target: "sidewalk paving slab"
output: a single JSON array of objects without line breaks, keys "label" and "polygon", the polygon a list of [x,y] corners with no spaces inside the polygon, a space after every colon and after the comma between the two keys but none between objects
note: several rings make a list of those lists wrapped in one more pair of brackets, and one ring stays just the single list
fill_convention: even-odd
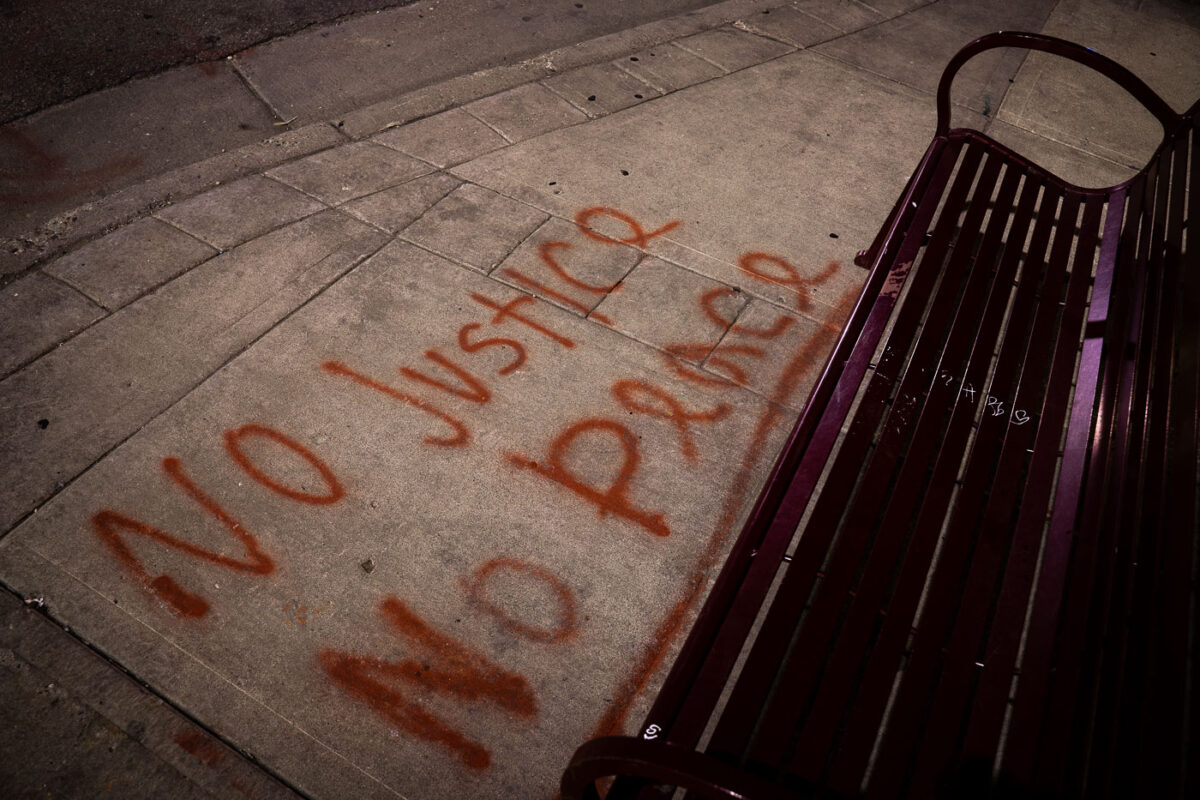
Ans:
[{"label": "sidewalk paving slab", "polygon": [[148,216],[136,221],[53,261],[43,271],[60,279],[108,310],[118,309],[150,290],[170,280],[211,257],[217,250],[199,239],[169,224]]},{"label": "sidewalk paving slab", "polygon": [[[869,243],[928,141],[934,112],[927,96],[897,85],[870,81],[859,72],[811,52],[799,52],[581,126],[553,132],[454,168],[453,174],[568,218],[582,208],[616,206],[653,229],[677,220],[680,225],[645,243],[648,251],[732,286],[822,319],[848,289],[860,284],[864,273],[850,263],[856,248]],[[871,192],[844,192],[841,186],[871,186]],[[802,294],[813,302],[811,308],[797,308]],[[833,261],[839,264],[831,276],[819,278]]]},{"label": "sidewalk paving slab", "polygon": [[[715,346],[746,303],[740,292],[699,274],[654,257],[646,257],[623,280],[619,290],[605,296],[591,316],[633,338],[668,352],[677,351],[683,345],[689,347],[682,359],[699,362]],[[687,358],[695,353],[704,353],[698,357]]]},{"label": "sidewalk paving slab", "polygon": [[509,90],[492,95],[467,104],[464,109],[494,129],[511,142],[518,142],[572,124],[586,120],[587,116],[539,83],[527,83]]},{"label": "sidewalk paving slab", "polygon": [[896,8],[886,11],[877,3],[871,5],[855,0],[837,0],[833,3],[826,0],[793,0],[791,6],[801,12],[816,18],[825,24],[843,33],[850,33],[875,24],[908,9],[904,8]]},{"label": "sidewalk paving slab", "polygon": [[568,72],[542,81],[544,85],[593,119],[632,106],[661,95],[660,91],[616,65],[610,63],[590,66]]},{"label": "sidewalk paving slab", "polygon": [[490,272],[547,219],[547,214],[537,209],[475,185],[465,184],[453,190],[435,204],[422,216],[402,231],[402,238],[483,272]]},{"label": "sidewalk paving slab", "polygon": [[267,171],[265,175],[302,191],[328,205],[334,206],[388,188],[433,171],[429,165],[381,144],[365,141],[329,149]]},{"label": "sidewalk paving slab", "polygon": [[76,289],[41,272],[33,272],[4,287],[0,300],[0,340],[6,343],[0,354],[0,375],[8,373],[45,352],[104,316],[105,310]]},{"label": "sidewalk paving slab", "polygon": [[739,28],[783,42],[797,48],[803,48],[836,37],[841,31],[823,22],[815,16],[799,11],[787,5],[776,9],[765,9],[754,15],[746,17],[736,23]]},{"label": "sidewalk paving slab", "polygon": [[727,27],[699,33],[678,40],[677,45],[728,72],[734,72],[796,50],[794,46],[762,37],[731,27]]},{"label": "sidewalk paving slab", "polygon": [[714,64],[671,43],[641,51],[618,62],[623,69],[656,89],[659,93],[668,93],[724,74],[724,70]]},{"label": "sidewalk paving slab", "polygon": [[[1043,53],[1033,53],[1021,68],[996,119],[1138,171],[1148,161],[1162,139],[1162,128],[1156,119],[1120,87],[1089,69]],[[1200,69],[1200,36],[1195,28],[1148,16],[1102,0],[1085,4],[1075,0],[1060,2],[1045,24],[1045,33],[1069,39],[1077,37],[1102,53],[1121,53],[1120,62],[1156,90],[1179,113],[1196,101],[1197,73]]]},{"label": "sidewalk paving slab", "polygon": [[498,280],[581,316],[587,316],[612,293],[625,291],[621,284],[644,256],[642,252],[628,245],[612,244],[601,248],[595,247],[596,242],[583,233],[579,225],[557,217],[551,217],[532,235],[513,251],[490,276]]},{"label": "sidewalk paving slab", "polygon": [[371,140],[428,162],[440,168],[456,165],[505,146],[510,143],[501,133],[463,109],[458,108],[413,122],[375,136]]},{"label": "sidewalk paving slab", "polygon": [[262,175],[252,175],[156,211],[155,216],[220,250],[224,251],[283,226],[325,209],[323,203],[291,187]]},{"label": "sidewalk paving slab", "polygon": [[[962,46],[979,36],[999,30],[1040,30],[1057,0],[1019,0],[1009,3],[978,3],[967,0],[940,0],[853,34],[819,45],[814,49],[829,56],[926,93],[934,92],[945,65]],[[980,55],[965,66],[956,77],[952,98],[956,105],[986,115],[996,113],[1009,87],[1009,82],[1024,59],[1026,53],[1016,50],[998,50]],[[953,124],[971,125],[969,116]]]},{"label": "sidewalk paving slab", "polygon": [[394,234],[410,225],[422,216],[433,206],[461,185],[460,181],[444,172],[438,171],[411,180],[401,184],[346,203],[341,210],[390,234]]}]

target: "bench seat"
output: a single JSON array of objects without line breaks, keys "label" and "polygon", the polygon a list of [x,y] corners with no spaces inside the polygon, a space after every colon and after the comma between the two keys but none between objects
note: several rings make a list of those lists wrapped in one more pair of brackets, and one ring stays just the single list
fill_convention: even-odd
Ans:
[{"label": "bench seat", "polygon": [[[833,353],[637,737],[607,737],[582,745],[562,778],[565,798],[596,798],[598,780],[616,775],[608,798],[671,797],[676,786],[704,798],[877,797],[1198,797],[1200,694],[1196,685],[1198,480],[1200,253],[1194,232],[1200,204],[1199,104],[1179,115],[1127,70],[1083,47],[1037,34],[1001,33],[976,40],[950,62],[939,86],[937,134],[875,242],[859,259],[871,273]],[[1130,181],[1102,190],[1071,185],[976,130],[949,128],[951,81],[966,59],[993,47],[1021,47],[1054,53],[1094,67],[1126,89],[1163,124],[1164,141],[1148,165]]]}]

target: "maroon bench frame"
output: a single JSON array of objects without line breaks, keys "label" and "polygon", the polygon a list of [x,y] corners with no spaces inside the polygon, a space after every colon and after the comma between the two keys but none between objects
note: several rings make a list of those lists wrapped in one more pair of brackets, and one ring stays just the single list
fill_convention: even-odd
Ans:
[{"label": "maroon bench frame", "polygon": [[[1200,102],[1180,116],[1130,71],[1084,47],[1036,33],[998,33],[971,42],[949,63],[938,87],[936,135],[876,240],[859,258],[871,274],[824,370],[637,737],[605,737],[580,746],[561,780],[566,800],[598,798],[597,783],[616,776],[607,798],[671,797],[675,786],[703,798],[878,797],[1200,797],[1200,692],[1197,687],[1198,405],[1200,394],[1200,253],[1194,231],[1200,216]],[[1140,174],[1107,190],[1074,187],[976,130],[950,128],[950,86],[959,67],[976,54],[999,46],[1041,50],[1085,64],[1127,89],[1164,126],[1164,142]]]}]

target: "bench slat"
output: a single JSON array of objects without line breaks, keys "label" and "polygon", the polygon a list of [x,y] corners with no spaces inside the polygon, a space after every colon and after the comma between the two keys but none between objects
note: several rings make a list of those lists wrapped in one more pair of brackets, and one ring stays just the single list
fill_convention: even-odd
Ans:
[{"label": "bench slat", "polygon": [[[779,765],[787,756],[788,737],[778,735],[778,731],[795,729],[798,716],[806,712],[824,660],[803,657],[806,653],[823,652],[873,529],[872,518],[879,508],[878,498],[856,503],[852,493],[857,485],[888,486],[902,442],[899,438],[904,426],[888,426],[889,416],[896,413],[896,404],[890,401],[895,375],[901,373],[911,341],[925,342],[925,351],[930,349],[933,337],[918,339],[923,308],[904,304],[854,418],[806,528],[819,534],[801,538],[798,550],[778,595],[785,606],[803,607],[813,580],[824,567],[809,616],[792,649],[787,670],[778,678],[780,686],[761,724],[762,734],[749,753],[750,761]],[[958,289],[953,279],[940,284],[937,294],[946,302],[932,305],[933,313],[924,323],[942,328],[949,323]],[[962,234],[972,238],[985,225],[988,198],[973,192],[966,208]],[[984,164],[978,183],[988,196],[1002,165],[996,159]],[[968,252],[955,249],[951,260],[952,274],[963,279]],[[912,385],[919,378],[915,369],[897,396],[915,396],[919,390]],[[881,440],[873,441],[881,418],[885,429]],[[846,518],[837,538],[831,538],[844,514]],[[935,243],[931,241],[925,254],[927,260]],[[1009,191],[1015,191],[1016,180],[1010,180]],[[1002,226],[991,226],[997,237]],[[924,278],[924,284],[936,275]]]},{"label": "bench slat", "polygon": [[[945,537],[963,538],[968,548],[975,545],[963,567],[961,595],[952,628],[947,639],[942,673],[933,691],[934,703],[925,730],[913,786],[923,788],[935,775],[921,770],[937,770],[955,756],[975,679],[988,658],[980,651],[982,637],[989,626],[997,593],[995,585],[1012,542],[1009,531],[1014,515],[1015,476],[1023,474],[1035,423],[1017,424],[1013,415],[1024,407],[1015,404],[1003,414],[1000,405],[984,410],[956,511]],[[1057,216],[1058,193],[1047,187],[1044,214],[1038,222],[1046,228],[1030,247],[1030,258],[1020,278],[1005,343],[987,391],[990,396],[1007,399],[1018,397],[1018,370],[1028,381],[1038,372],[1038,395],[1050,366],[1050,350],[1043,344],[1060,334],[1053,327],[1066,259],[1051,268],[1048,286],[1043,285],[1043,262],[1050,226]],[[1055,290],[1039,305],[1035,292],[1048,288]],[[1003,507],[992,502],[993,496],[1006,494],[1010,494]],[[1062,231],[1060,250],[1062,254],[1072,234]],[[953,569],[945,560],[938,569]],[[918,525],[935,523],[931,519],[918,521]],[[940,602],[931,593],[930,602]],[[914,795],[925,790],[914,787]],[[1034,325],[1040,315],[1042,326]]]},{"label": "bench slat", "polygon": [[[959,306],[956,328],[947,335],[947,342],[972,343],[970,329],[975,326],[974,354],[964,358],[963,348],[945,347],[936,369],[921,369],[933,379],[911,445],[902,462],[902,478],[896,484],[881,531],[859,586],[851,616],[841,634],[828,671],[830,678],[819,689],[817,710],[828,716],[810,722],[801,738],[797,755],[806,759],[823,758],[831,742],[813,733],[821,727],[831,731],[840,719],[838,709],[845,701],[858,671],[853,666],[867,647],[879,616],[888,624],[909,626],[919,598],[919,585],[928,571],[941,527],[939,520],[947,514],[962,459],[976,416],[976,405],[961,387],[987,378],[984,374],[997,342],[1026,233],[1031,223],[1041,187],[1026,181],[996,276],[986,285],[991,264],[976,263],[972,268],[980,290],[988,293],[986,312],[979,314],[978,302]],[[905,585],[905,575],[913,575],[907,595],[899,591],[889,599],[883,596],[891,581],[894,564],[901,564],[899,583]],[[970,451],[971,465],[990,460],[981,450],[978,435]],[[913,515],[918,519],[911,542],[904,542]],[[926,480],[926,465],[933,466],[927,489],[922,497],[920,482]],[[958,508],[964,511],[978,499],[960,497]],[[954,376],[963,360],[969,365],[965,379]],[[1049,223],[1041,225],[1048,235]],[[991,211],[998,215],[998,202]]]},{"label": "bench slat", "polygon": [[[847,785],[856,774],[861,777],[875,737],[870,723],[881,715],[890,690],[887,678],[897,668],[908,633],[906,618],[895,619],[889,608],[879,648],[889,639],[889,660],[877,665],[878,654],[872,654],[864,683],[868,688],[858,702],[860,708],[874,709],[873,713],[856,709],[849,722],[849,734],[836,764],[834,775],[838,785]],[[1061,296],[1071,236],[1058,231],[1050,252],[1051,256],[1040,289],[1043,298],[1027,350],[1021,385],[1017,393],[1018,407],[1031,407],[1031,403],[1020,404],[1024,393],[1034,393],[1040,397],[1050,362],[1043,342],[1051,338],[1058,317],[1056,300]],[[983,541],[996,537],[998,528],[1006,528],[1012,522],[1005,515],[990,513],[996,503],[1007,509],[1016,507],[1017,478],[1023,470],[1037,427],[1036,422],[1023,426],[1009,426],[996,472],[999,479],[993,489],[990,504],[983,514],[984,528],[979,534]],[[909,578],[909,586],[897,590],[896,596],[905,598],[905,608],[914,605],[924,585],[924,576],[913,572]],[[1078,198],[1066,200],[1059,213],[1074,220],[1079,210]],[[1044,234],[1038,234],[1031,249],[1031,262],[1045,249],[1041,243]],[[1046,207],[1051,210],[1057,203],[1057,191]],[[984,585],[973,579],[968,582],[968,589]],[[1050,214],[1044,214],[1039,224],[1050,221]]]},{"label": "bench slat", "polygon": [[[784,659],[791,636],[811,588],[811,582],[800,584],[794,579],[782,587],[755,643],[753,652],[735,687],[727,710],[713,736],[709,749],[716,753],[741,754],[757,721],[757,716],[774,682],[774,672]],[[981,160],[981,152],[966,153],[954,183],[949,192],[947,203],[952,208],[962,207]],[[809,568],[824,556],[813,546],[821,543],[814,539],[810,541],[801,540],[790,566],[788,574],[805,575],[815,578],[817,569]],[[923,239],[925,226],[917,226],[910,234],[908,241],[912,243],[896,257],[910,259],[916,255],[916,245]],[[948,177],[959,152],[959,145],[947,150],[940,165]],[[943,231],[936,232],[930,246],[938,247],[941,239],[947,239],[952,231],[948,223]],[[931,217],[937,200],[935,195],[927,201],[927,216]],[[886,387],[881,380],[878,386],[886,393]],[[884,370],[890,356],[884,354]]]},{"label": "bench slat", "polygon": [[[742,594],[760,599],[765,593],[783,556],[784,550],[791,539],[800,514],[803,510],[803,494],[811,491],[815,478],[807,476],[801,470],[788,492],[789,505],[786,513],[779,513],[773,521],[767,535],[759,545],[758,556],[748,572]],[[682,731],[681,736],[698,736],[703,725],[688,722],[701,714],[706,718],[717,698],[711,691],[707,698],[694,691],[689,699],[691,706],[686,706],[676,719],[674,730]],[[912,244],[906,242],[900,249],[901,254],[910,249],[914,251],[921,240],[924,228],[936,205],[937,190],[932,197],[918,208],[915,219],[923,222],[914,228],[910,237]],[[933,169],[935,180],[943,184],[948,179],[957,149],[942,156]],[[725,661],[731,653],[735,658],[740,645],[738,641],[738,647],[723,651],[718,644],[710,644],[712,655],[705,661],[704,668],[716,672],[714,655]],[[884,300],[889,307],[882,308],[882,318],[886,318],[891,306]],[[753,620],[752,615],[745,623],[744,636]],[[706,686],[702,679],[697,679],[697,686]],[[730,703],[732,709],[741,705]],[[752,581],[757,583],[751,588]]]},{"label": "bench slat", "polygon": [[[928,589],[929,600],[921,628],[912,645],[912,654],[899,689],[872,786],[881,787],[904,782],[926,716],[929,699],[935,689],[944,658],[942,652],[952,627],[963,579],[974,539],[964,531],[945,540],[938,568]],[[1079,288],[1089,273],[1100,217],[1101,203],[1094,199],[1085,202],[1073,271],[1079,278],[1072,285]],[[1062,331],[1077,330],[1082,320],[1082,292],[1077,288],[1075,295],[1067,294],[1058,341],[1070,342],[1074,337]],[[1024,522],[1040,533],[1048,497],[1031,498],[1027,492],[1022,505],[1031,511]],[[1061,435],[1063,414],[1047,414],[1044,409],[1038,421],[1040,435],[1056,442]],[[1038,450],[1042,472],[1052,472],[1056,448]],[[1075,362],[1072,348],[1064,355],[1063,362]],[[1061,376],[1050,387],[1064,383]]]},{"label": "bench slat", "polygon": [[[1181,753],[1185,716],[1180,697],[1164,696],[1161,686],[1181,685],[1186,680],[1189,586],[1195,530],[1187,524],[1194,514],[1183,514],[1174,518],[1166,514],[1167,458],[1170,442],[1168,432],[1169,414],[1178,413],[1181,398],[1174,392],[1174,357],[1178,344],[1175,334],[1181,321],[1175,316],[1180,289],[1180,257],[1187,168],[1187,136],[1171,151],[1165,152],[1161,174],[1170,176],[1169,196],[1164,186],[1159,195],[1166,198],[1165,226],[1161,245],[1156,244],[1149,275],[1158,277],[1159,291],[1147,294],[1147,317],[1158,320],[1150,371],[1150,390],[1145,403],[1138,410],[1148,418],[1145,454],[1142,460],[1143,510],[1142,526],[1144,530],[1170,531],[1172,535],[1156,537],[1155,557],[1151,563],[1150,602],[1155,611],[1148,620],[1146,636],[1148,643],[1146,674],[1156,676],[1140,709],[1142,723],[1151,726],[1143,732],[1139,754],[1141,762],[1162,775],[1164,790],[1171,787],[1169,764],[1174,764]],[[1173,158],[1169,173],[1166,164],[1166,156]]]}]

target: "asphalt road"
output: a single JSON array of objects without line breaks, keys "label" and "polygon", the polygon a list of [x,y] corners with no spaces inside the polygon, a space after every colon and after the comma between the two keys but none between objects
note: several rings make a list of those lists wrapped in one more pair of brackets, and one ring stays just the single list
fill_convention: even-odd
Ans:
[{"label": "asphalt road", "polygon": [[52,105],[176,65],[217,59],[267,40],[355,14],[410,4],[418,0],[191,0],[182,3],[165,0],[0,0],[0,123],[8,122]]}]

